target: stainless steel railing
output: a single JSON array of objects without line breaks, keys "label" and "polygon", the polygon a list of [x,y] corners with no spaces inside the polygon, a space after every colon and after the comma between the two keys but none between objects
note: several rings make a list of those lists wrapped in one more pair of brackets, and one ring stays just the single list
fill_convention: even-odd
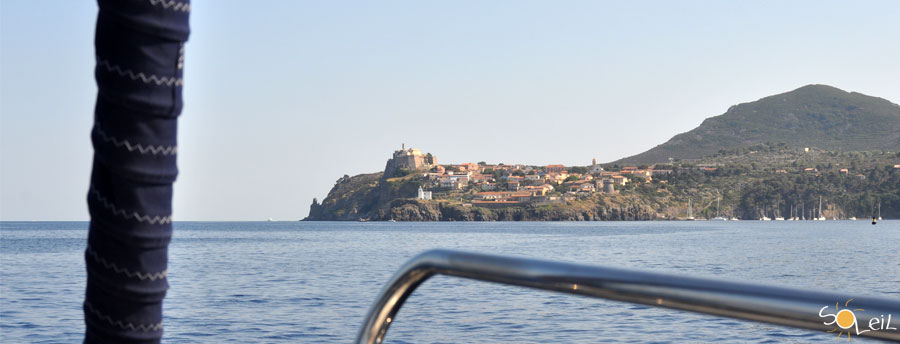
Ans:
[{"label": "stainless steel railing", "polygon": [[866,297],[835,293],[828,293],[677,276],[655,273],[518,258],[514,258],[444,250],[431,250],[423,253],[409,261],[391,280],[381,293],[369,312],[357,339],[357,343],[381,343],[389,327],[404,302],[418,286],[430,277],[438,274],[589,296],[613,300],[670,308],[821,331],[837,330],[849,331],[836,326],[823,324],[832,319],[820,317],[820,311],[827,305],[832,313],[837,302],[843,308],[846,301],[852,299],[852,309],[864,309],[854,312],[858,326],[866,330],[872,318],[883,319],[892,314],[892,329],[871,330],[860,335],[865,336],[900,341],[900,300]]}]

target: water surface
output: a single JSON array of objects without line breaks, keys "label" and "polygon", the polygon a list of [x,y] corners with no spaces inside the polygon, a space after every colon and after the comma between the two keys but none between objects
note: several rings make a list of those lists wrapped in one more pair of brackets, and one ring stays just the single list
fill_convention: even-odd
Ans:
[{"label": "water surface", "polygon": [[[165,341],[175,343],[351,343],[378,291],[403,263],[420,252],[437,247],[787,286],[847,292],[852,294],[900,298],[900,221],[884,221],[875,227],[864,221],[739,222],[426,223],[244,222],[178,223],[170,250],[169,293],[165,303]],[[438,276],[427,281],[413,294],[392,325],[386,343],[445,343],[650,342],[671,343],[694,342],[807,342],[833,340],[836,335],[575,296]],[[26,223],[2,222],[0,232],[0,337],[8,343],[28,342],[41,343],[80,342],[83,329],[81,305],[85,277],[83,259],[87,223]]]}]

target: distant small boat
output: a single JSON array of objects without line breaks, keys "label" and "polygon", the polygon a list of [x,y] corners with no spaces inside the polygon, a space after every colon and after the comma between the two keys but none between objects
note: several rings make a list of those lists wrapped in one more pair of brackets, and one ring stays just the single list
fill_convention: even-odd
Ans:
[{"label": "distant small boat", "polygon": [[269,218],[268,217],[267,222],[272,222],[275,220],[271,218]]},{"label": "distant small boat", "polygon": [[[713,221],[726,221],[727,219],[723,217],[719,216],[719,206],[720,198],[717,198],[716,216],[710,220]],[[718,190],[716,190],[717,192],[718,194]]]},{"label": "distant small boat", "polygon": [[771,221],[771,218],[764,216],[763,216],[758,220],[763,221]]},{"label": "distant small boat", "polygon": [[822,198],[820,195],[820,200],[818,210],[818,217],[814,218],[815,221],[825,221],[826,219],[827,218],[822,215]]},{"label": "distant small boat", "polygon": [[730,220],[733,221],[739,221],[739,219],[735,217],[731,217]]},{"label": "distant small boat", "polygon": [[689,208],[688,217],[685,219],[691,221],[695,220],[695,219],[692,214],[692,199],[689,199]]},{"label": "distant small boat", "polygon": [[847,219],[853,221],[854,221],[858,219],[855,217],[851,217]]},{"label": "distant small boat", "polygon": [[783,217],[777,217],[773,220],[778,221],[783,221],[786,219]]}]

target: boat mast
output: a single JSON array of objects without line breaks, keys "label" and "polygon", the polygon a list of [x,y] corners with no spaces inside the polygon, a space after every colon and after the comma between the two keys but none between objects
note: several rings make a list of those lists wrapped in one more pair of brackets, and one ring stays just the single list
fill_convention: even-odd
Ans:
[{"label": "boat mast", "polygon": [[689,214],[688,218],[693,218],[692,213],[692,199],[689,198]]},{"label": "boat mast", "polygon": [[820,200],[818,208],[818,218],[821,219],[822,217],[822,196],[820,196]]},{"label": "boat mast", "polygon": [[720,199],[717,199],[716,217],[717,219],[719,216],[719,205]]}]

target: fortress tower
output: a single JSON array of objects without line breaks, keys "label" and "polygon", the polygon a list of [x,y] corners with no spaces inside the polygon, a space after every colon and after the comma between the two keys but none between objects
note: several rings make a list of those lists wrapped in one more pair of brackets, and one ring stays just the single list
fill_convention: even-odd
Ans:
[{"label": "fortress tower", "polygon": [[401,150],[394,151],[391,159],[389,160],[385,169],[385,175],[388,176],[392,175],[397,169],[418,170],[429,169],[437,165],[437,160],[435,156],[429,153],[424,155],[419,149],[411,148],[406,148],[405,143],[401,145]]}]

